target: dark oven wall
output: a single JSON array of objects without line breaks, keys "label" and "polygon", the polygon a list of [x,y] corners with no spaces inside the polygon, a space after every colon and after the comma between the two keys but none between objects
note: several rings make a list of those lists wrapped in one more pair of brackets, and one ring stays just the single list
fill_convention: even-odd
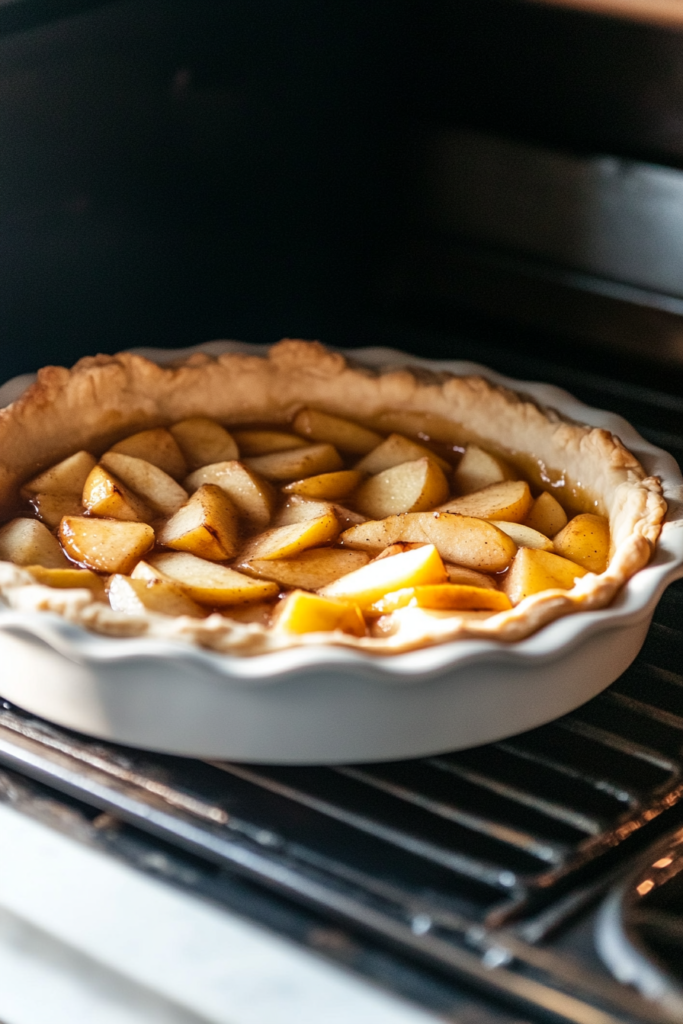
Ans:
[{"label": "dark oven wall", "polygon": [[409,77],[407,3],[286,0],[199,2],[58,3],[56,7],[28,1],[3,4],[0,13],[0,366],[2,378],[50,362],[69,363],[82,354],[142,345],[181,346],[228,335],[269,342],[285,334],[319,335],[334,310],[348,313],[364,305],[380,225],[390,219],[391,191],[386,172]]}]

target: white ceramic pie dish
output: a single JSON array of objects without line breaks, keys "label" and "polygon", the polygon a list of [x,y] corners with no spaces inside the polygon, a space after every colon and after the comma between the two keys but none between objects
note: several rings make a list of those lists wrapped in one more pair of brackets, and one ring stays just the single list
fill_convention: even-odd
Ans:
[{"label": "white ceramic pie dish", "polygon": [[[610,430],[635,454],[649,474],[661,477],[669,510],[653,561],[628,581],[610,607],[562,617],[520,642],[459,640],[402,654],[379,656],[337,647],[299,647],[246,658],[220,654],[176,642],[149,638],[113,639],[91,633],[52,614],[0,609],[0,657],[3,669],[0,691],[5,699],[57,723],[105,739],[155,750],[195,756],[273,763],[333,763],[414,757],[485,743],[532,728],[568,712],[603,690],[628,667],[643,643],[657,602],[668,583],[683,575],[683,479],[674,458],[644,440],[622,417],[586,406],[555,386],[512,380],[471,362],[421,360],[390,349],[354,350],[354,360],[370,366],[413,366],[460,375],[476,373],[558,410],[564,417]],[[199,350],[215,355],[231,350],[263,355],[268,347],[229,342],[212,342],[187,351],[136,350],[160,365]],[[14,400],[35,379],[27,374],[0,387],[0,407]]]}]

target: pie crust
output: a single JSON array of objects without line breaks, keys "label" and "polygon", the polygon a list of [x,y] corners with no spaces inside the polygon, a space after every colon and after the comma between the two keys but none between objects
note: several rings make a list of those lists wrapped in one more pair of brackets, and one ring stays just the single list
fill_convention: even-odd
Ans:
[{"label": "pie crust", "polygon": [[184,641],[225,653],[252,655],[288,647],[334,643],[378,654],[391,654],[449,640],[471,638],[517,641],[563,615],[608,606],[620,587],[650,560],[666,511],[660,480],[649,476],[616,436],[605,430],[575,423],[519,394],[475,376],[462,377],[407,368],[368,369],[316,342],[285,339],[272,347],[267,357],[230,353],[214,357],[201,353],[163,367],[133,353],[83,358],[72,369],[50,366],[40,371],[37,380],[18,400],[0,412],[0,519],[14,515],[19,486],[36,474],[82,448],[99,455],[123,437],[146,428],[169,425],[192,416],[210,416],[228,427],[256,423],[288,424],[303,406],[312,406],[388,433],[395,428],[396,417],[419,416],[423,431],[435,440],[460,445],[474,441],[503,456],[534,486],[551,489],[565,507],[576,512],[596,512],[609,518],[612,547],[607,571],[578,578],[572,591],[550,590],[527,598],[511,610],[494,614],[438,612],[410,607],[395,613],[391,635],[357,638],[341,632],[287,636],[255,623],[241,623],[216,613],[203,620],[147,614],[133,616],[112,610],[84,590],[59,590],[36,584],[25,569],[0,561],[0,596],[15,610],[56,612],[71,622],[108,636],[153,636]]}]

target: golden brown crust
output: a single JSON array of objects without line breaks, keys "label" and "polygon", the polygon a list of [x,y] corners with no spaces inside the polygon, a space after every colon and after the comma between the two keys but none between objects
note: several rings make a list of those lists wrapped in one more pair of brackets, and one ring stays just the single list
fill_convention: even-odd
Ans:
[{"label": "golden brown crust", "polygon": [[359,639],[341,634],[282,638],[255,624],[236,623],[220,615],[201,620],[121,616],[79,590],[79,598],[39,586],[14,566],[0,574],[0,592],[13,607],[55,610],[72,621],[109,635],[156,635],[188,640],[212,649],[253,654],[295,644],[337,643],[379,653],[395,652],[458,637],[486,637],[511,641],[523,638],[559,616],[608,604],[620,586],[648,561],[666,511],[659,480],[647,476],[635,457],[608,431],[566,421],[558,413],[479,377],[460,377],[402,368],[375,371],[358,365],[316,343],[287,338],[271,348],[268,357],[229,353],[216,358],[200,353],[163,368],[132,353],[84,358],[70,370],[47,366],[20,399],[0,412],[0,517],[10,515],[19,484],[80,448],[98,455],[116,441],[139,429],[166,425],[193,415],[210,416],[227,425],[263,421],[287,423],[304,404],[353,418],[366,425],[390,432],[395,414],[414,416],[434,438],[460,444],[477,440],[516,464],[529,481],[552,490],[566,505],[579,511],[596,511],[609,516],[613,548],[608,571],[580,579],[572,591],[550,591],[527,599],[511,611],[487,616],[443,616],[411,608],[395,614],[386,635]]}]

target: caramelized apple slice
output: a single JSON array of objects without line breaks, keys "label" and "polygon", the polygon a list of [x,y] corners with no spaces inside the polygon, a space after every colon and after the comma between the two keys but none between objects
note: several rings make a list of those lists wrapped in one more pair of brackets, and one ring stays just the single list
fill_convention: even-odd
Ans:
[{"label": "caramelized apple slice", "polygon": [[517,475],[505,461],[473,444],[469,444],[455,471],[454,480],[457,492],[463,496],[480,490],[491,485],[508,480],[517,480]]},{"label": "caramelized apple slice", "polygon": [[132,574],[135,579],[157,578],[180,585],[185,593],[200,604],[217,607],[267,600],[277,596],[278,588],[275,583],[251,578],[236,571],[184,552],[169,552],[151,556],[148,561],[139,563]]},{"label": "caramelized apple slice", "polygon": [[168,428],[179,447],[190,471],[214,463],[236,459],[239,455],[238,446],[229,432],[215,421],[205,417],[192,417],[179,422]]},{"label": "caramelized apple slice", "polygon": [[256,473],[237,460],[206,466],[193,472],[184,482],[190,491],[194,491],[204,484],[208,483],[217,485],[228,495],[240,514],[248,520],[255,529],[264,528],[269,524],[275,504],[275,494],[270,484]]},{"label": "caramelized apple slice", "polygon": [[338,598],[356,603],[362,609],[369,609],[387,593],[407,587],[420,585],[446,582],[447,576],[443,563],[435,547],[431,544],[384,559],[371,562],[321,589],[322,596]]},{"label": "caramelized apple slice", "polygon": [[237,510],[228,495],[216,484],[203,484],[192,496],[164,525],[157,534],[158,544],[177,550],[186,551],[211,561],[226,561],[236,554],[239,523]]},{"label": "caramelized apple slice", "polygon": [[291,557],[306,549],[328,543],[336,538],[339,532],[339,523],[335,515],[328,514],[315,519],[271,529],[249,540],[240,554],[240,564],[257,558],[269,560]]},{"label": "caramelized apple slice", "polygon": [[135,565],[154,545],[154,533],[150,525],[111,519],[102,519],[85,517],[65,516],[60,524],[59,535],[62,546],[72,560],[85,567],[99,572],[128,574]]},{"label": "caramelized apple slice", "polygon": [[88,476],[84,486],[82,500],[83,506],[91,515],[133,522],[147,522],[154,517],[152,510],[142,500],[102,466],[96,465]]},{"label": "caramelized apple slice", "polygon": [[57,589],[88,589],[99,599],[104,599],[105,595],[104,583],[101,577],[87,569],[65,568],[47,568],[38,565],[26,566],[27,571],[33,576],[37,583]]},{"label": "caramelized apple slice", "polygon": [[161,515],[171,516],[187,501],[188,494],[170,475],[157,466],[143,459],[118,452],[110,451],[102,455],[101,464],[146,502],[150,508]]},{"label": "caramelized apple slice", "polygon": [[176,440],[168,429],[162,428],[153,428],[130,435],[113,446],[109,451],[115,453],[137,458],[156,466],[175,479],[181,479],[187,474],[187,468],[185,460]]},{"label": "caramelized apple slice", "polygon": [[365,636],[365,621],[359,608],[353,604],[297,590],[288,595],[280,604],[273,618],[273,627],[276,631],[297,634],[328,632],[339,630],[357,636]]},{"label": "caramelized apple slice", "polygon": [[159,579],[134,578],[116,573],[110,579],[108,585],[108,594],[111,607],[115,610],[132,614],[140,614],[147,611],[170,616],[188,615],[194,617],[205,617],[207,613],[198,603],[194,601],[176,584]]},{"label": "caramelized apple slice", "polygon": [[46,568],[67,568],[69,564],[56,539],[44,524],[34,519],[16,518],[3,526],[0,530],[0,560],[12,562],[20,566],[42,566]]},{"label": "caramelized apple slice", "polygon": [[449,473],[451,468],[449,463],[424,446],[397,433],[392,433],[357,464],[355,468],[360,472],[375,475],[400,464],[417,460],[428,456],[439,465],[444,472]]},{"label": "caramelized apple slice", "polygon": [[237,443],[242,456],[258,456],[288,450],[305,447],[309,444],[305,439],[290,433],[274,430],[245,429],[233,431],[233,437]]},{"label": "caramelized apple slice", "polygon": [[342,470],[311,476],[291,483],[283,487],[283,493],[297,495],[315,500],[327,500],[332,501],[346,497],[360,484],[363,474],[355,470]]},{"label": "caramelized apple slice", "polygon": [[244,463],[270,481],[289,482],[310,476],[339,470],[343,468],[343,463],[335,448],[328,444],[316,444],[299,448],[246,459]]},{"label": "caramelized apple slice", "polygon": [[533,529],[526,525],[514,522],[507,522],[496,519],[495,522],[496,527],[504,532],[514,540],[515,544],[520,547],[536,548],[541,550],[554,551],[553,542],[543,534]]},{"label": "caramelized apple slice", "polygon": [[442,502],[448,493],[448,486],[443,470],[430,458],[422,458],[415,461],[404,463],[386,470],[372,477],[359,487],[355,497],[355,504],[361,512],[375,519],[379,519],[392,515],[407,512],[419,512],[432,508]]},{"label": "caramelized apple slice", "polygon": [[466,516],[490,520],[500,520],[510,522],[523,522],[530,510],[533,501],[528,484],[524,481],[505,481],[500,483],[493,484],[481,490],[468,495],[450,500],[439,507],[438,511],[456,512]]},{"label": "caramelized apple slice", "polygon": [[449,513],[415,513],[389,517],[384,520],[368,522],[344,531],[340,539],[344,546],[377,553],[391,544],[401,541],[434,544],[444,560],[472,569],[489,572],[500,572],[508,567],[517,550],[515,542],[492,523],[485,520]]},{"label": "caramelized apple slice", "polygon": [[591,572],[598,574],[604,572],[608,565],[610,542],[609,521],[603,516],[587,513],[574,516],[554,538],[554,548],[557,553],[574,562]]},{"label": "caramelized apple slice", "polygon": [[509,610],[512,606],[507,595],[499,590],[466,585],[446,583],[442,584],[417,586],[400,590],[387,594],[374,605],[372,611],[378,614],[387,614],[403,607],[418,607],[445,610],[485,610],[500,611]]},{"label": "caramelized apple slice", "polygon": [[314,441],[325,442],[351,454],[365,455],[383,441],[381,435],[346,419],[308,408],[300,411],[293,422],[294,431]]},{"label": "caramelized apple slice", "polygon": [[274,526],[283,526],[298,522],[302,522],[329,514],[335,514],[342,527],[345,528],[365,522],[365,517],[345,507],[335,503],[310,499],[295,495],[291,495],[280,510],[274,522]]},{"label": "caramelized apple slice", "polygon": [[96,459],[89,452],[79,451],[24,484],[21,490],[22,496],[27,497],[38,494],[65,495],[80,496],[89,473],[96,464]]},{"label": "caramelized apple slice", "polygon": [[558,501],[548,492],[544,491],[533,503],[530,511],[524,521],[526,525],[548,537],[554,537],[567,523],[567,515]]},{"label": "caramelized apple slice", "polygon": [[84,511],[84,507],[81,501],[80,495],[43,493],[42,492],[30,496],[28,500],[39,518],[43,522],[52,530],[56,529],[64,515],[81,515]]},{"label": "caramelized apple slice", "polygon": [[576,579],[586,575],[587,570],[569,560],[552,553],[536,549],[520,548],[506,577],[503,586],[511,601],[515,605],[530,595],[553,589],[572,589]]},{"label": "caramelized apple slice", "polygon": [[250,575],[275,581],[282,587],[289,589],[317,590],[368,563],[369,557],[365,552],[328,548],[318,548],[304,551],[292,558],[271,560],[257,559],[241,563],[239,568]]},{"label": "caramelized apple slice", "polygon": [[458,584],[490,589],[498,589],[494,580],[489,576],[484,573],[461,566],[450,563],[445,563],[445,567],[448,575],[449,583]]}]

